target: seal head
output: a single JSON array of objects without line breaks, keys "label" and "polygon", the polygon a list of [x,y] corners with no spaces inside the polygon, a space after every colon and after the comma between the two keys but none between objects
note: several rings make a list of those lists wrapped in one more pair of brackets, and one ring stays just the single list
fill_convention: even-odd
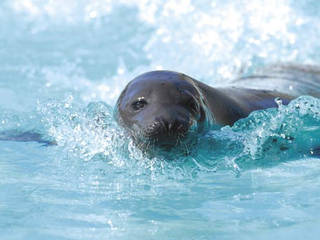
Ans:
[{"label": "seal head", "polygon": [[175,146],[191,132],[198,132],[203,130],[207,117],[207,113],[204,101],[200,91],[197,86],[191,78],[183,74],[170,71],[153,71],[142,74],[131,81],[122,92],[117,102],[117,106],[116,117],[119,123],[128,130],[131,136],[140,143],[143,142],[153,142],[159,146],[168,147]]}]

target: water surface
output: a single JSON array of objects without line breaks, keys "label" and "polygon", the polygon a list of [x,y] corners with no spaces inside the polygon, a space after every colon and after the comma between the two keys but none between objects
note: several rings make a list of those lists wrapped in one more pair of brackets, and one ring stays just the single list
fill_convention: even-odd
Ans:
[{"label": "water surface", "polygon": [[319,141],[320,101],[307,96],[297,99],[288,106],[257,112],[230,127],[211,131],[199,138],[199,143],[189,156],[173,155],[174,161],[162,157],[146,158],[132,143],[113,119],[113,110],[116,99],[129,80],[142,72],[157,69],[168,69],[183,72],[212,86],[224,86],[237,76],[250,74],[257,68],[276,62],[319,63],[319,2],[309,0],[302,1],[276,0],[235,1],[145,0],[43,1],[39,0],[3,0],[0,6],[0,131],[31,132],[41,133],[44,141],[56,140],[57,146],[48,146],[44,143],[0,141],[0,225],[1,239],[195,239],[302,239],[318,239],[320,220],[320,163],[316,147]]}]

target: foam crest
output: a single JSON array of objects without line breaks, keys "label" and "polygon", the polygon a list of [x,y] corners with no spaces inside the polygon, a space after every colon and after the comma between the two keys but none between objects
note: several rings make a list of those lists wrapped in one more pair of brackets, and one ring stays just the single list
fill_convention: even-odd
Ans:
[{"label": "foam crest", "polygon": [[[50,33],[50,29],[57,27],[68,33],[71,29],[80,40],[73,40],[67,39],[68,43],[66,47],[52,41],[52,46],[56,51],[51,57],[56,58],[58,54],[82,70],[85,77],[89,80],[96,79],[110,83],[120,82],[111,88],[105,84],[101,84],[96,87],[83,84],[83,88],[95,90],[86,95],[87,100],[99,97],[101,90],[105,90],[105,95],[99,100],[105,100],[108,94],[108,103],[114,102],[124,84],[138,74],[144,71],[159,69],[168,69],[186,73],[196,78],[211,83],[222,85],[226,84],[241,73],[250,73],[255,67],[280,61],[316,62],[318,58],[313,50],[319,48],[319,41],[320,31],[314,27],[313,21],[318,20],[316,16],[308,16],[294,8],[292,2],[288,0],[272,1],[257,0],[253,1],[241,0],[236,3],[222,0],[213,3],[210,1],[196,2],[188,0],[172,0],[164,2],[159,0],[130,1],[126,0],[66,1],[62,4],[58,1],[20,0],[15,0],[4,4],[16,14],[24,14],[30,22],[31,33]],[[68,46],[73,46],[75,51],[70,52],[67,56],[61,53],[69,50]],[[133,32],[126,28],[127,24],[132,24]],[[92,39],[82,33],[93,34]],[[116,91],[109,90],[116,86]],[[54,67],[51,71],[58,72]],[[104,70],[107,63],[108,69]],[[81,31],[77,28],[81,25]]]},{"label": "foam crest", "polygon": [[112,147],[115,138],[122,139],[121,134],[113,120],[111,107],[101,102],[89,104],[87,108],[82,109],[73,103],[73,97],[69,95],[69,98],[62,102],[51,102],[39,105],[38,109],[43,116],[43,120],[42,120],[47,127],[48,134],[56,141],[59,146],[64,146],[67,151],[72,152],[76,155],[85,160],[91,160],[95,155],[107,153],[111,156],[113,152]]},{"label": "foam crest", "polygon": [[254,112],[247,118],[237,122],[231,130],[243,134],[244,146],[243,152],[245,160],[240,153],[239,158],[247,162],[254,161],[259,162],[263,165],[282,162],[299,158],[310,157],[314,154],[318,154],[314,150],[319,148],[320,144],[319,138],[320,130],[319,126],[320,122],[319,109],[320,111],[320,103],[319,99],[308,97],[301,97],[291,102],[287,107],[278,102],[280,108]]},{"label": "foam crest", "polygon": [[[198,76],[205,79],[212,79],[211,82],[216,82],[220,79],[232,79],[240,72],[246,72],[254,65],[279,61],[283,60],[288,61],[298,60],[305,50],[306,46],[301,44],[299,32],[306,26],[309,19],[299,15],[292,9],[289,1],[284,0],[280,1],[242,1],[235,3],[220,1],[216,3],[208,3],[200,4],[190,3],[189,11],[180,14],[165,11],[165,7],[159,9],[155,32],[146,46],[145,50],[149,57],[154,68],[161,66],[165,69],[174,69],[188,73],[193,76]],[[312,33],[318,35],[318,30]],[[159,52],[159,48],[165,50]],[[175,5],[179,5],[178,0]]]}]

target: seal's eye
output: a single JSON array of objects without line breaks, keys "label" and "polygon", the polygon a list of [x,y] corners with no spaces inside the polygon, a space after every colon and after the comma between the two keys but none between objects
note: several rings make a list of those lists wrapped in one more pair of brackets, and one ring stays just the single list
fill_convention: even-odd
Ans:
[{"label": "seal's eye", "polygon": [[147,104],[146,100],[144,99],[138,99],[138,100],[132,103],[132,108],[136,111],[143,109]]}]

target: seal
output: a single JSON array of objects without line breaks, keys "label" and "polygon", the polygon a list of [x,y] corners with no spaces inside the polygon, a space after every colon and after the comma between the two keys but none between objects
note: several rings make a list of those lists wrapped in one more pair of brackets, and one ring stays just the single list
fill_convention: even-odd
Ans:
[{"label": "seal", "polygon": [[118,99],[116,106],[116,118],[121,126],[125,128],[135,140],[140,143],[144,141],[156,143],[162,146],[174,146],[179,139],[183,139],[191,132],[200,132],[207,126],[213,123],[212,115],[208,109],[200,89],[195,83],[193,79],[182,74],[170,71],[153,71],[141,75],[132,80],[123,91]]},{"label": "seal", "polygon": [[[115,110],[115,117],[119,124],[124,127],[137,145],[142,147],[154,145],[170,149],[182,142],[184,144],[195,139],[194,134],[205,133],[207,129],[219,128],[225,125],[233,125],[237,120],[247,117],[251,112],[262,109],[279,107],[275,98],[281,100],[283,105],[287,105],[291,100],[302,95],[309,95],[320,99],[320,66],[307,65],[278,64],[269,66],[249,76],[239,78],[232,81],[230,87],[211,87],[191,77],[181,73],[170,71],[154,71],[145,73],[135,78],[127,85],[118,98]],[[39,133],[33,132],[5,131],[0,133],[0,141],[35,141],[47,145],[56,145],[56,141],[49,141]]]},{"label": "seal", "polygon": [[276,98],[280,98],[283,104],[287,104],[295,97],[286,94],[271,90],[262,90],[230,87],[226,88],[217,88],[211,87],[184,74],[171,71],[151,71],[138,76],[128,83],[117,100],[115,116],[120,125],[124,127],[135,141],[139,143],[144,142],[150,143],[151,142],[159,146],[176,146],[178,142],[185,138],[192,133],[197,133],[202,132],[209,127],[220,127],[226,125],[232,125],[238,120],[246,117],[252,112],[256,110],[277,107]]}]

